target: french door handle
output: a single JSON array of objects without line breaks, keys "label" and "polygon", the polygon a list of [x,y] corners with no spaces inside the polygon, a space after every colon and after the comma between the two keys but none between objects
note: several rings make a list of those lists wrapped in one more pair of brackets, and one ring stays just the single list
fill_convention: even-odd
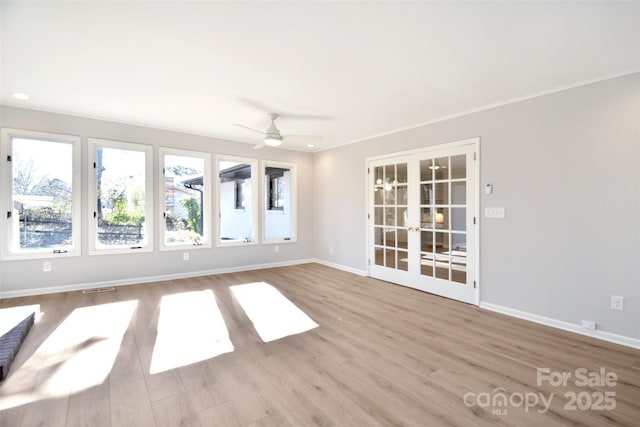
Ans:
[{"label": "french door handle", "polygon": [[420,227],[408,227],[407,230],[410,231],[416,231],[416,232],[420,231]]}]

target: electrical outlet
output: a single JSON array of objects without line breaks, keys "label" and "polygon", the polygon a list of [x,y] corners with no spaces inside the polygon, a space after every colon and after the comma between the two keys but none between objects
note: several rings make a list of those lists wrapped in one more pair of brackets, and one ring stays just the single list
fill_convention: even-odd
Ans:
[{"label": "electrical outlet", "polygon": [[275,245],[274,250],[277,254],[280,250],[279,245]]},{"label": "electrical outlet", "polygon": [[624,309],[624,298],[625,297],[612,295],[611,298],[611,309],[621,311],[625,310]]},{"label": "electrical outlet", "polygon": [[50,261],[46,261],[44,262],[43,263],[43,272],[48,272],[52,271],[52,263]]},{"label": "electrical outlet", "polygon": [[190,254],[188,252],[184,252],[183,255],[183,261],[189,261],[190,259]]},{"label": "electrical outlet", "polygon": [[329,249],[329,253],[332,254],[334,253],[334,251],[333,247],[330,247]]},{"label": "electrical outlet", "polygon": [[596,322],[592,321],[584,320],[582,320],[581,324],[583,328],[591,330],[595,330],[596,328]]}]

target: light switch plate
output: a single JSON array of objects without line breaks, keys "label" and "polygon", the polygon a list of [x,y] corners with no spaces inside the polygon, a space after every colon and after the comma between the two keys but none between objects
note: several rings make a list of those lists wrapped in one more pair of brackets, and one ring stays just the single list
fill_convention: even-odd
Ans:
[{"label": "light switch plate", "polygon": [[486,207],[485,210],[485,217],[488,218],[497,218],[501,219],[505,218],[505,208],[503,207]]},{"label": "light switch plate", "polygon": [[611,309],[621,311],[625,310],[624,309],[624,297],[620,296],[616,296],[612,295],[611,298]]}]

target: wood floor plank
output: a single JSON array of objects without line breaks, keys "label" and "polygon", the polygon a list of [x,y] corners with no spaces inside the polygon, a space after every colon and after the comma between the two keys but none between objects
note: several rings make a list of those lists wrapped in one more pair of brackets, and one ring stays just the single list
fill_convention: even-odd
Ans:
[{"label": "wood floor plank", "polygon": [[236,416],[239,422],[243,425],[247,425],[266,416],[275,411],[275,407],[269,398],[263,391],[262,383],[264,378],[257,378],[250,375],[247,371],[245,363],[253,364],[253,359],[249,358],[225,357],[227,358],[215,358],[209,361],[210,367],[220,382],[226,397],[236,412]]},{"label": "wood floor plank", "polygon": [[248,427],[294,427],[294,425],[289,422],[280,412],[276,412],[248,425]]},{"label": "wood floor plank", "polygon": [[52,427],[65,426],[67,419],[67,415],[69,396],[56,398],[50,397],[38,399],[28,404],[20,425],[23,427]]},{"label": "wood floor plank", "polygon": [[198,427],[202,426],[200,419],[190,402],[186,392],[151,403],[157,427],[187,426]]},{"label": "wood floor plank", "polygon": [[233,403],[228,401],[200,412],[198,414],[200,421],[203,426],[216,426],[237,427],[241,427],[247,425],[239,422],[239,413],[235,408]]},{"label": "wood floor plank", "polygon": [[218,405],[228,400],[228,399],[222,386],[209,366],[206,362],[199,362],[192,365],[178,368],[178,371],[186,392],[195,411],[200,412],[204,410]]},{"label": "wood floor plank", "polygon": [[105,383],[71,395],[69,399],[69,404],[66,427],[107,427],[111,426],[111,413],[109,392],[109,384]]},{"label": "wood floor plank", "polygon": [[110,392],[111,426],[154,426],[155,422],[145,383],[143,379],[139,379],[133,381],[127,382],[110,387]]}]

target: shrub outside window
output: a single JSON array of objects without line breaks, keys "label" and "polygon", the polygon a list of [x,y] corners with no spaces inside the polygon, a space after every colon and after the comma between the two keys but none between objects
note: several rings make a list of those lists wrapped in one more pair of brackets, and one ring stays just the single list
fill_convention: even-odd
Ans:
[{"label": "shrub outside window", "polygon": [[161,229],[163,249],[183,249],[187,246],[192,247],[210,247],[210,158],[209,154],[176,149],[160,148],[161,170],[161,187],[163,204],[161,216],[163,223]]}]

